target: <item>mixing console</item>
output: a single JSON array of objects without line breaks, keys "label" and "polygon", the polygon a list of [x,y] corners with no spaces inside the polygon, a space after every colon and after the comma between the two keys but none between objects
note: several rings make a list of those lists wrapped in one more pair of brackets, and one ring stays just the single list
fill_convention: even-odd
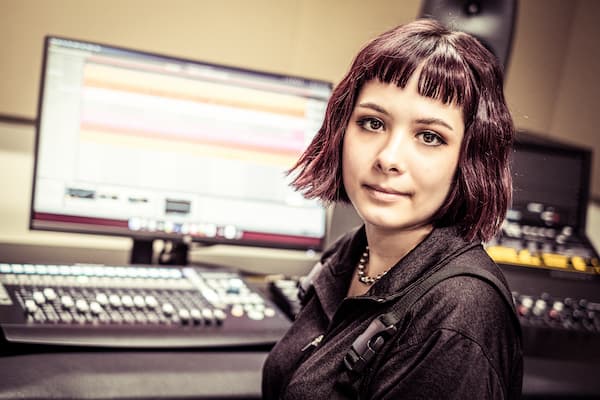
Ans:
[{"label": "mixing console", "polygon": [[252,288],[236,273],[224,270],[194,267],[172,267],[80,265],[0,264],[0,325],[7,341],[15,342],[86,346],[135,347],[210,347],[270,346],[281,337],[289,325],[288,320],[273,304]]},{"label": "mixing console", "polygon": [[585,298],[553,296],[547,293],[537,294],[522,294],[514,292],[513,295],[517,311],[522,328],[525,355],[557,359],[588,360],[600,360],[600,302],[591,301]]},{"label": "mixing console", "polygon": [[498,263],[574,272],[595,275],[600,275],[600,261],[592,246],[584,240],[577,238],[570,227],[565,227],[559,230],[554,228],[531,226],[505,222],[500,238],[488,243],[486,250],[490,256]]},{"label": "mixing console", "polygon": [[547,293],[537,296],[525,295],[513,293],[518,314],[524,326],[541,327],[596,333],[600,333],[600,303],[589,301],[583,298],[578,299],[569,297],[565,298],[554,297]]},{"label": "mixing console", "polygon": [[560,358],[600,359],[600,294],[597,289],[600,278],[600,263],[598,255],[594,248],[584,236],[576,234],[570,226],[558,227],[521,224],[515,221],[505,221],[500,236],[486,244],[486,250],[493,260],[503,267],[512,288],[516,307],[523,330],[525,352],[529,355]]}]

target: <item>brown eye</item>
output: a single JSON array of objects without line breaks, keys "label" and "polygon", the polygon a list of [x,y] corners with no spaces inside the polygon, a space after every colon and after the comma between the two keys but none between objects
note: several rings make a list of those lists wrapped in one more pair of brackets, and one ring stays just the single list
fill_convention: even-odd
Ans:
[{"label": "brown eye", "polygon": [[383,125],[384,124],[380,121],[375,119],[373,119],[368,122],[370,128],[374,130],[379,130]]},{"label": "brown eye", "polygon": [[381,131],[384,127],[384,123],[380,120],[376,118],[368,117],[361,119],[357,122],[359,126],[368,131],[375,132]]},{"label": "brown eye", "polygon": [[417,135],[422,142],[426,145],[431,146],[438,146],[444,144],[445,144],[444,140],[437,134],[433,132],[427,131],[426,132],[422,132]]}]

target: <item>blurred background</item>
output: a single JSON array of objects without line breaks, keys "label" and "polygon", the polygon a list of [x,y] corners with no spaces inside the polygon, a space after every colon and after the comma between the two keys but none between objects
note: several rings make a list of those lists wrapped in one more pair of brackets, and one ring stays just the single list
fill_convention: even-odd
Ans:
[{"label": "blurred background", "polygon": [[[321,80],[337,84],[362,44],[381,32],[415,19],[421,12],[422,0],[231,0],[213,1],[191,0],[0,0],[0,32],[2,55],[0,59],[0,268],[11,263],[98,263],[121,266],[130,262],[131,237],[36,231],[29,231],[37,112],[45,35],[67,37],[198,61]],[[512,45],[506,68],[505,92],[517,129],[551,141],[586,148],[592,152],[586,232],[595,249],[600,248],[600,137],[596,130],[600,100],[600,46],[596,43],[600,35],[600,0],[522,0],[518,3]],[[507,263],[505,270],[524,324],[527,351],[525,389],[530,398],[596,398],[600,392],[595,370],[599,359],[600,305],[597,276],[600,271],[597,254],[586,258],[583,266],[572,257],[569,272],[565,272],[566,258],[548,270],[520,267],[536,265],[520,239],[518,250],[510,249],[510,240],[495,249],[496,260]],[[265,352],[245,365],[234,352],[208,363],[206,354],[188,353],[187,357],[149,354],[149,360],[161,366],[149,372],[144,354],[135,361],[127,353],[111,355],[135,364],[130,375],[125,367],[114,395],[135,390],[172,394],[183,388],[196,395],[198,375],[175,374],[163,383],[165,369],[194,360],[179,369],[201,374],[197,367],[204,364],[206,387],[228,387],[232,382],[251,387],[255,396],[260,391],[258,374]],[[68,388],[105,399],[107,386],[112,388],[120,363],[83,353],[80,357],[68,352],[63,359],[59,353],[48,363],[32,358],[2,358],[4,383],[21,395],[24,388],[33,387],[29,393],[46,393],[48,387],[64,377],[56,387],[68,394]],[[320,255],[313,251],[222,245],[203,246],[195,243],[191,246],[190,261],[223,264],[254,275],[279,274],[296,277],[307,273]],[[360,221],[349,207],[330,208],[326,244]],[[568,310],[562,329],[543,330],[538,322],[558,306]],[[53,373],[53,364],[81,372],[79,379]],[[558,186],[544,165],[534,165],[536,179],[541,175]],[[228,383],[214,384],[213,379],[221,370],[221,377],[234,376]],[[146,384],[156,381],[167,386],[155,388]],[[161,249],[162,241],[154,241],[156,253]],[[240,365],[241,375],[230,371]],[[446,3],[463,4],[458,0],[450,0]],[[29,371],[35,386],[30,387]],[[48,364],[44,372],[37,366]]]},{"label": "blurred background", "polygon": [[[10,262],[26,252],[32,261],[42,261],[65,253],[64,247],[70,248],[71,261],[89,261],[91,248],[94,258],[103,257],[108,262],[125,262],[131,239],[84,235],[30,232],[28,225],[36,114],[44,36],[49,34],[93,41],[179,57],[326,80],[335,84],[345,72],[353,56],[366,41],[384,30],[412,20],[418,15],[421,5],[420,0],[326,1],[314,0],[256,1],[130,0],[83,1],[71,0],[36,1],[32,0],[2,0],[0,4],[0,35],[3,39],[0,66],[0,171],[1,192],[0,205],[0,250]],[[595,39],[600,37],[600,2],[593,0],[523,0],[518,6],[512,50],[507,67],[505,91],[517,128],[592,149],[596,155],[600,150],[600,140],[596,128],[599,94],[600,51]],[[290,263],[289,270],[301,273],[312,264],[314,257],[294,252],[248,249],[237,249],[246,261],[257,255],[265,272],[270,272],[283,258]],[[596,158],[593,163],[590,207],[588,213],[588,235],[599,246],[600,163]],[[231,251],[214,246],[203,250],[203,256],[218,261],[231,255]]]}]

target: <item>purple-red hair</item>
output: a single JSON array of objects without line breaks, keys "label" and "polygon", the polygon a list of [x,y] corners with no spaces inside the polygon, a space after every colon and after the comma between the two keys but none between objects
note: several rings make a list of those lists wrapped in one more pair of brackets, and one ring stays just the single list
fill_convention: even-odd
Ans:
[{"label": "purple-red hair", "polygon": [[366,82],[377,80],[383,83],[393,83],[403,88],[418,67],[423,66],[418,80],[418,90],[421,95],[460,106],[463,112],[465,128],[458,165],[453,184],[443,205],[431,219],[434,226],[457,226],[462,236],[469,240],[489,240],[499,229],[511,200],[512,183],[509,165],[509,156],[514,135],[514,125],[504,98],[502,69],[493,54],[471,35],[448,30],[434,20],[419,20],[385,32],[368,43],[357,55],[347,73],[334,90],[328,104],[323,124],[312,142],[290,171],[297,173],[291,185],[309,198],[318,198],[325,202],[350,202],[342,182],[342,146],[344,133],[361,89]]}]

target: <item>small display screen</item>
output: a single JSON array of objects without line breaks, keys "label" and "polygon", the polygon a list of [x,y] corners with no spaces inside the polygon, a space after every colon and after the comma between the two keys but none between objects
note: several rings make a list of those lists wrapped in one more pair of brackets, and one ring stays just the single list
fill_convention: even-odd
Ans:
[{"label": "small display screen", "polygon": [[513,203],[507,219],[518,221],[525,224],[538,225],[553,227],[567,226],[576,227],[581,209],[583,182],[583,159],[581,154],[565,152],[550,151],[542,147],[517,146],[512,158],[513,184]]}]

